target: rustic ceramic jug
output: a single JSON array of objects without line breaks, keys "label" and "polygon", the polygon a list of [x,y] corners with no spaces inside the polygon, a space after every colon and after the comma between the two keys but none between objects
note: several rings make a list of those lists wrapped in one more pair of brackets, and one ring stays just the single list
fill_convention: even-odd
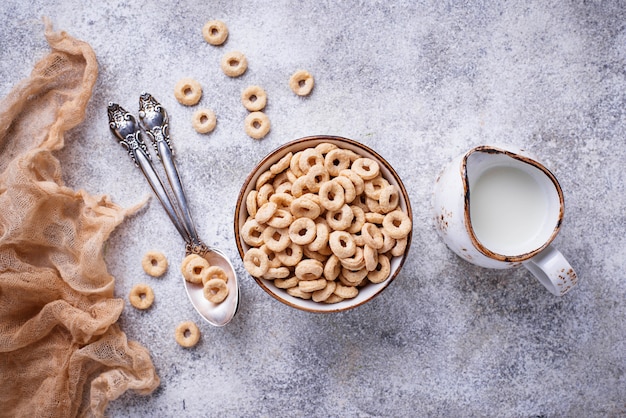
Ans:
[{"label": "rustic ceramic jug", "polygon": [[451,250],[469,262],[483,267],[502,269],[523,265],[554,295],[562,296],[576,285],[577,277],[572,267],[559,251],[551,245],[560,228],[564,211],[563,193],[555,176],[545,167],[520,149],[509,145],[497,146],[484,145],[472,149],[454,159],[442,172],[437,179],[433,196],[433,211],[438,232]]}]

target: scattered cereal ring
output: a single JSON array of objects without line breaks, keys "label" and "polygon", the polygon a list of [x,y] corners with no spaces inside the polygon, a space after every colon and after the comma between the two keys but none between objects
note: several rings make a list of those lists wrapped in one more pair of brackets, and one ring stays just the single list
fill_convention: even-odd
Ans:
[{"label": "scattered cereal ring", "polygon": [[267,271],[269,267],[269,261],[268,256],[263,250],[256,248],[250,248],[246,253],[244,257],[244,266],[251,275],[255,277],[262,277]]},{"label": "scattered cereal ring", "polygon": [[378,258],[377,267],[373,271],[369,272],[368,277],[369,281],[373,283],[380,283],[384,281],[389,277],[390,271],[390,261],[388,257],[382,254]]},{"label": "scattered cereal ring", "polygon": [[226,40],[228,36],[228,29],[224,22],[217,20],[208,21],[203,27],[202,32],[203,36],[206,42],[212,45],[218,46],[223,44]]},{"label": "scattered cereal ring", "polygon": [[352,163],[351,169],[355,172],[362,178],[365,180],[370,180],[376,178],[380,172],[380,168],[377,162],[369,158],[361,157],[363,158],[359,158]]},{"label": "scattered cereal ring", "polygon": [[333,293],[336,287],[336,282],[334,281],[327,281],[326,286],[322,289],[313,292],[312,295],[312,299],[316,302],[322,302],[327,300]]},{"label": "scattered cereal ring", "polygon": [[354,255],[357,249],[356,245],[352,236],[348,232],[344,231],[334,231],[330,233],[329,240],[329,245],[333,253],[340,259],[344,259],[350,257]]},{"label": "scattered cereal ring", "polygon": [[317,260],[310,259],[306,259],[301,261],[296,265],[295,270],[295,274],[298,279],[306,281],[307,280],[315,280],[319,279],[322,275],[324,268],[321,262]]},{"label": "scattered cereal ring", "polygon": [[383,227],[385,231],[387,231],[390,236],[395,239],[401,239],[405,237],[410,233],[412,224],[410,219],[408,217],[403,211],[399,210],[395,210],[385,215],[383,222]]},{"label": "scattered cereal ring", "polygon": [[148,251],[144,256],[142,260],[142,266],[145,272],[151,276],[155,277],[159,277],[163,275],[166,271],[168,267],[168,263],[167,259],[163,253],[156,251]]},{"label": "scattered cereal ring", "polygon": [[211,266],[208,268],[204,269],[201,280],[203,285],[210,280],[214,279],[218,279],[224,281],[225,283],[228,282],[228,277],[226,271],[222,268],[218,266]]},{"label": "scattered cereal ring", "polygon": [[154,293],[151,287],[145,284],[137,284],[132,288],[130,293],[129,298],[131,305],[138,309],[143,310],[147,309],[151,306],[154,301]]},{"label": "scattered cereal ring", "polygon": [[183,347],[188,348],[195,346],[198,342],[200,338],[200,330],[194,322],[190,321],[185,321],[178,325],[175,331],[175,338],[177,343]]},{"label": "scattered cereal ring", "polygon": [[247,110],[252,111],[259,111],[264,109],[266,105],[267,101],[267,95],[265,91],[259,86],[254,85],[246,88],[241,94],[241,100],[243,105]]},{"label": "scattered cereal ring", "polygon": [[306,245],[310,243],[315,239],[317,230],[315,222],[311,219],[306,217],[302,217],[293,221],[293,223],[289,227],[289,237],[291,241],[299,245]]},{"label": "scattered cereal ring", "polygon": [[202,274],[204,270],[210,267],[209,263],[206,259],[202,257],[197,254],[188,254],[183,260],[181,267],[181,272],[186,281],[193,283],[198,284],[202,282]]},{"label": "scattered cereal ring", "polygon": [[199,133],[203,134],[211,132],[215,129],[217,121],[215,113],[209,109],[202,109],[195,111],[192,117],[192,125],[195,130]]},{"label": "scattered cereal ring", "polygon": [[199,101],[202,95],[202,88],[199,82],[191,78],[183,78],[177,82],[174,88],[174,94],[176,99],[183,105],[187,106],[191,106],[196,105]]},{"label": "scattered cereal ring", "polygon": [[227,76],[232,77],[237,77],[243,74],[247,69],[247,59],[242,53],[237,51],[233,51],[228,53],[224,55],[221,61],[221,69]]},{"label": "scattered cereal ring", "polygon": [[289,81],[289,85],[292,91],[296,94],[300,96],[306,96],[310,94],[314,86],[314,79],[308,71],[304,70],[298,70],[290,77]]},{"label": "scattered cereal ring", "polygon": [[225,281],[216,277],[215,279],[211,279],[206,282],[203,287],[203,294],[206,299],[213,303],[218,304],[224,301],[228,295],[229,291]]},{"label": "scattered cereal ring", "polygon": [[270,121],[266,114],[260,111],[256,111],[249,114],[245,119],[244,123],[245,127],[245,131],[247,135],[255,139],[261,139],[269,133],[271,125]]}]

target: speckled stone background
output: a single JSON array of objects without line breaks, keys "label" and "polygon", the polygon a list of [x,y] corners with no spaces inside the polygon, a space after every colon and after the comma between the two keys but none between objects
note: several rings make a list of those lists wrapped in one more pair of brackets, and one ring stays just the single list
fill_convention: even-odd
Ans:
[{"label": "speckled stone background", "polygon": [[[133,284],[146,281],[156,290],[156,304],[146,313],[127,306],[119,322],[130,337],[150,349],[162,384],[150,397],[127,392],[106,410],[111,417],[392,416],[626,416],[626,3],[619,1],[426,1],[367,2],[115,1],[5,0],[0,6],[0,93],[4,96],[48,50],[40,16],[49,16],[56,27],[92,44],[99,61],[99,77],[84,123],[69,133],[65,149],[58,153],[68,186],[107,195],[123,206],[132,206],[151,194],[147,184],[109,133],[105,106],[111,99],[133,110],[142,91],[152,92],[170,111],[172,140],[202,238],[231,255],[241,279],[241,311],[227,327],[215,328],[202,322],[188,302],[177,269],[183,255],[183,243],[156,200],[117,229],[107,245],[106,258],[120,298],[125,298]],[[414,212],[414,236],[409,259],[391,286],[369,304],[341,314],[320,315],[297,311],[272,299],[245,273],[234,244],[233,217],[236,197],[247,174],[264,155],[287,141],[316,133],[351,137],[378,151],[395,167],[408,189]],[[477,144],[511,142],[536,154],[559,178],[566,198],[565,222],[555,243],[579,273],[580,286],[561,299],[551,295],[524,269],[492,271],[470,265],[450,252],[436,234],[429,210],[433,182],[445,162]],[[200,105],[216,110],[218,128],[209,135],[196,134],[190,125],[192,110],[175,102],[172,86],[182,77],[195,77],[205,88]],[[271,134],[259,142],[246,136],[242,127],[246,111],[239,102],[240,91],[249,84],[263,85],[270,99],[266,111],[272,122]],[[173,266],[162,279],[147,278],[139,262],[149,248],[164,251]],[[218,66],[222,54],[237,49],[249,58],[249,71],[237,80],[225,77]],[[193,350],[179,347],[172,336],[176,324],[192,319],[201,326],[202,340]],[[306,98],[295,97],[286,84],[291,73],[300,68],[308,69],[317,79],[313,94]],[[210,19],[224,20],[231,34],[223,47],[209,46],[200,35],[203,24]]]}]

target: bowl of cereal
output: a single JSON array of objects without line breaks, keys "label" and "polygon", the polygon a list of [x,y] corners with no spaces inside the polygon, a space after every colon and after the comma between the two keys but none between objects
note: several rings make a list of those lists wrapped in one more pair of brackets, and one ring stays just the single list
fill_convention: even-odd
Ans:
[{"label": "bowl of cereal", "polygon": [[312,136],[295,140],[279,147],[263,158],[247,177],[238,196],[234,222],[236,243],[245,268],[263,290],[279,301],[297,309],[313,312],[335,312],[347,310],[366,303],[382,292],[397,276],[408,254],[412,235],[412,211],[407,192],[400,178],[391,165],[373,150],[354,140],[331,136]]}]

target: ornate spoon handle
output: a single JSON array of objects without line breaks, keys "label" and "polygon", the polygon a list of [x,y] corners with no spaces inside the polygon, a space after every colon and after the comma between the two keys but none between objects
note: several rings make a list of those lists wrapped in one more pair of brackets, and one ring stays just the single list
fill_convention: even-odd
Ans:
[{"label": "ornate spoon handle", "polygon": [[193,240],[180,220],[163,185],[153,167],[139,128],[133,115],[128,112],[116,103],[109,103],[107,111],[109,119],[109,124],[110,128],[118,139],[118,141],[128,152],[136,166],[140,168],[158,199],[166,211],[170,219],[184,240],[189,243]]},{"label": "ornate spoon handle", "polygon": [[166,111],[154,97],[147,93],[143,93],[140,97],[139,115],[140,123],[151,141],[163,165],[169,182],[178,203],[183,218],[182,221],[191,238],[194,245],[200,246],[200,248],[192,252],[206,251],[207,247],[200,239],[193,221],[188,203],[178,170],[174,161],[169,135],[169,119]]}]

